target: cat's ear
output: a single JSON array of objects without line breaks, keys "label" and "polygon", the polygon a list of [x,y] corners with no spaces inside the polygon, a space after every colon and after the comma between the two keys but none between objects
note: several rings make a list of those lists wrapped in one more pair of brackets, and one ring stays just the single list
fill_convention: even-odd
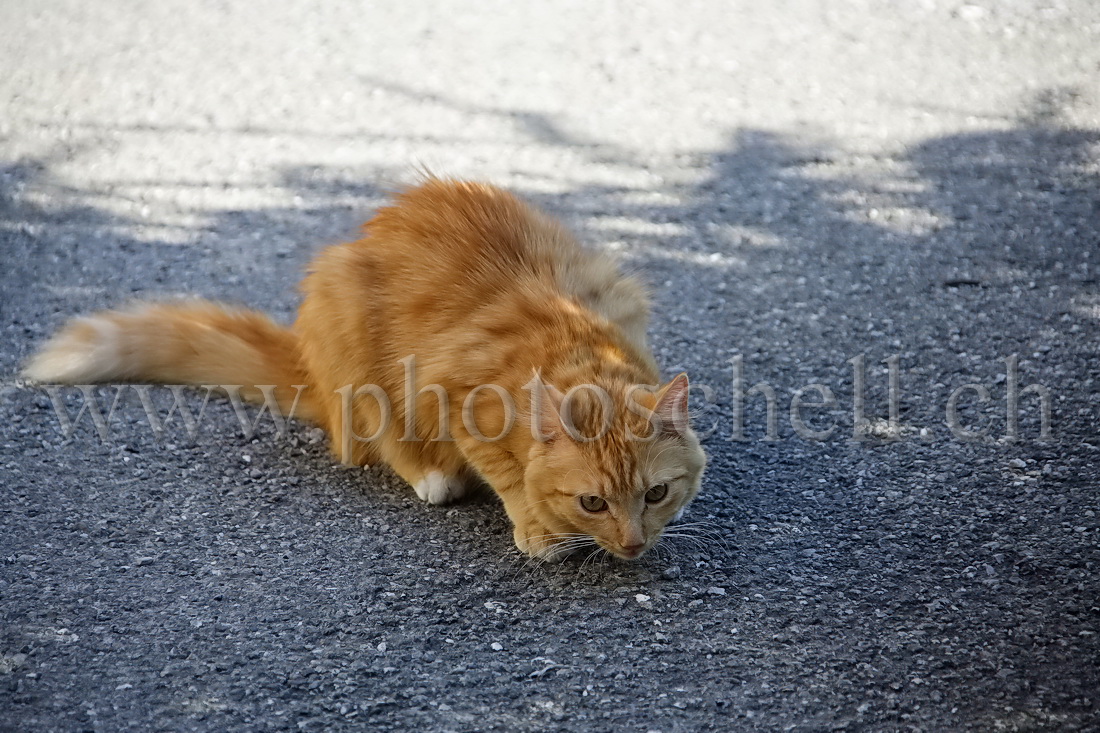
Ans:
[{"label": "cat's ear", "polygon": [[657,428],[663,433],[682,435],[689,431],[690,425],[688,409],[689,381],[686,373],[681,373],[672,380],[660,390],[654,410],[654,414],[658,422]]},{"label": "cat's ear", "polygon": [[565,397],[561,391],[543,380],[539,371],[535,370],[532,380],[523,386],[531,392],[531,428],[533,437],[540,442],[552,443],[558,439],[564,430],[560,412]]}]

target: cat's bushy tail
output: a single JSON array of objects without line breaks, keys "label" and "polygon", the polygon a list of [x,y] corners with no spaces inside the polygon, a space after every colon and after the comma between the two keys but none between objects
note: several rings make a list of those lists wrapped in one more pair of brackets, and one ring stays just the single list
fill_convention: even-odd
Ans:
[{"label": "cat's bushy tail", "polygon": [[[199,300],[170,304],[139,304],[124,310],[101,312],[72,320],[35,355],[24,369],[24,375],[36,381],[78,384],[118,380],[201,385],[242,385],[241,396],[248,400],[263,401],[259,385],[273,385],[280,405],[286,415],[299,391],[294,386],[309,384],[308,374],[302,365],[296,335],[261,313]],[[314,416],[310,390],[303,389],[294,415],[308,419]]]}]

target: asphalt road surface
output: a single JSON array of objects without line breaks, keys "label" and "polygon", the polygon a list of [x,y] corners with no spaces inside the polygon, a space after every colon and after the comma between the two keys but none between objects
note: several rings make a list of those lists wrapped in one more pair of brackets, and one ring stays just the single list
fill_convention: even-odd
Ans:
[{"label": "asphalt road surface", "polygon": [[[1100,8],[1093,2],[732,3],[482,4],[467,12],[450,3],[6,2],[0,13],[0,729],[24,731],[271,730],[567,731],[822,730],[1096,730],[1100,725],[1100,436]],[[414,180],[416,168],[504,184],[562,217],[594,247],[616,252],[655,289],[652,338],[666,375],[685,368],[701,388],[692,396],[711,465],[686,533],[634,564],[581,556],[545,567],[524,561],[492,496],[445,508],[422,505],[388,470],[339,468],[313,427],[262,422],[250,439],[227,401],[212,398],[192,438],[179,418],[156,433],[138,391],[124,389],[103,440],[87,411],[67,432],[57,405],[74,418],[85,396],[20,383],[18,366],[69,315],[138,299],[197,293],[293,317],[302,268],[321,246],[353,237],[394,184]],[[173,393],[154,388],[145,401],[165,415]],[[774,432],[769,436],[766,387],[774,393]],[[203,393],[186,391],[182,402],[197,413]],[[105,412],[117,391],[94,392]]]}]

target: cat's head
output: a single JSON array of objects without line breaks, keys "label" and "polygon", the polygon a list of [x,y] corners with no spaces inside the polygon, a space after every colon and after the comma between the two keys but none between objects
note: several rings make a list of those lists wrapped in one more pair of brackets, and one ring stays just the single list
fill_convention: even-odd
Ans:
[{"label": "cat's head", "polygon": [[[679,515],[698,492],[706,457],[688,421],[688,377],[683,373],[656,391],[635,385],[599,383],[572,389],[568,395],[539,382],[534,390],[533,429],[536,433],[526,474],[528,506],[534,520],[549,531],[551,541],[564,549],[583,543],[586,535],[603,549],[623,559],[635,559],[653,546],[668,522]],[[554,546],[548,542],[542,555],[554,555]]]}]

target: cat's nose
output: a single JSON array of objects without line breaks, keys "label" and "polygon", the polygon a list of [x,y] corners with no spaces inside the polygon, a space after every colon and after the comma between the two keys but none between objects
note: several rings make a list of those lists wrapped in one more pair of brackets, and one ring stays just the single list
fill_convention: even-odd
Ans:
[{"label": "cat's nose", "polygon": [[641,543],[629,545],[624,544],[622,547],[625,553],[632,556],[639,555],[645,546],[645,542],[641,542]]}]

